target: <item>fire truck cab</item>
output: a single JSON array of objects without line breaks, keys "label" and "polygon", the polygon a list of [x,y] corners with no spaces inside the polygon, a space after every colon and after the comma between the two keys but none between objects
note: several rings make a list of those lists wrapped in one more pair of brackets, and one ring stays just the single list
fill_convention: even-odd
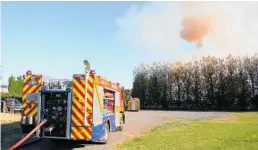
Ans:
[{"label": "fire truck cab", "polygon": [[29,133],[34,127],[45,119],[48,120],[34,135],[41,138],[56,139],[79,140],[107,143],[109,132],[121,131],[125,120],[124,109],[124,88],[117,83],[113,83],[101,77],[96,75],[94,70],[89,70],[89,65],[87,64],[85,68],[85,74],[74,74],[72,80],[62,79],[64,80],[43,80],[43,76],[34,74],[30,71],[24,76],[22,106],[22,116],[21,123],[22,133],[25,135]]}]

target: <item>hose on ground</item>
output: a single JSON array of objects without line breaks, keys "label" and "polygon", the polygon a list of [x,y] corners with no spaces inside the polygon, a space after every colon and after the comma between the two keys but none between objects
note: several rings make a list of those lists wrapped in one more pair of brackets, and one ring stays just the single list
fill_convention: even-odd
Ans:
[{"label": "hose on ground", "polygon": [[48,121],[45,119],[39,124],[31,131],[24,137],[18,142],[14,145],[7,150],[13,150],[18,147],[23,143],[35,132],[43,125]]}]

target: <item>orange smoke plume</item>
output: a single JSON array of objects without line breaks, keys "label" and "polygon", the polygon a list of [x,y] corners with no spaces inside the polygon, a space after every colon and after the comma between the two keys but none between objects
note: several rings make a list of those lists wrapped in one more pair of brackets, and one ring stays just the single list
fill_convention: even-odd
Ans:
[{"label": "orange smoke plume", "polygon": [[198,43],[198,47],[201,47],[202,45],[202,39],[206,36],[210,34],[208,33],[211,33],[213,28],[212,25],[212,21],[210,17],[211,16],[205,15],[196,15],[194,16],[189,16],[185,17],[182,23],[182,29],[180,32],[180,36],[184,39],[189,42],[196,42]]},{"label": "orange smoke plume", "polygon": [[[189,15],[185,17],[184,18],[182,24],[182,29],[180,32],[180,36],[185,40],[189,42],[197,42],[199,48],[200,47],[202,46],[202,40],[203,38],[211,33],[213,29],[212,21],[212,17],[211,14],[203,13],[199,13],[194,15]],[[184,7],[190,8],[194,6],[199,3],[185,3]]]}]

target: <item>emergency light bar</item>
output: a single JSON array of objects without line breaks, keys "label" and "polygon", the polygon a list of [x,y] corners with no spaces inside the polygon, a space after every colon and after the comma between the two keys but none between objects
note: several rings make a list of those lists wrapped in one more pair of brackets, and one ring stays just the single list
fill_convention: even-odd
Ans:
[{"label": "emergency light bar", "polygon": [[72,83],[71,85],[72,82],[66,79],[56,80],[58,79],[54,79],[50,80],[44,81],[43,85],[43,89],[46,90],[67,90],[65,89],[71,87]]}]

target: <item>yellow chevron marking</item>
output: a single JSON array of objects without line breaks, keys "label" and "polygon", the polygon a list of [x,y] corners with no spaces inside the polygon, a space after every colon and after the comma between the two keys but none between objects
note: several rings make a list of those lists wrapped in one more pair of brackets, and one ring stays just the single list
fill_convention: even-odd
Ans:
[{"label": "yellow chevron marking", "polygon": [[37,114],[38,108],[36,108],[28,115],[29,117],[34,115],[36,112]]},{"label": "yellow chevron marking", "polygon": [[[81,93],[85,93],[85,87],[82,87],[74,78],[73,83],[77,86]],[[78,92],[79,94],[79,91]]]},{"label": "yellow chevron marking", "polygon": [[90,75],[88,79],[91,83],[93,83],[93,79]]},{"label": "yellow chevron marking", "polygon": [[72,119],[77,126],[81,126],[81,125],[73,115],[72,118]]},{"label": "yellow chevron marking", "polygon": [[72,109],[72,110],[78,117],[79,119],[83,120],[83,117],[74,106]]},{"label": "yellow chevron marking", "polygon": [[75,88],[73,88],[73,94],[77,96],[78,98],[79,96],[79,100],[82,99],[84,100],[84,97],[83,97],[79,94]]},{"label": "yellow chevron marking", "polygon": [[31,75],[27,75],[25,78],[23,83],[26,83],[31,77]]},{"label": "yellow chevron marking", "polygon": [[23,92],[27,90],[28,87],[29,89],[29,85],[27,83],[23,88]]},{"label": "yellow chevron marking", "polygon": [[91,136],[86,130],[83,126],[82,129],[81,127],[82,132],[86,133],[86,137],[90,139],[91,137]]},{"label": "yellow chevron marking", "polygon": [[27,114],[30,110],[31,109],[32,109],[33,106],[34,108],[35,103],[33,103],[32,102],[31,107],[32,108],[27,108],[24,112],[25,115],[27,115]]},{"label": "yellow chevron marking", "polygon": [[87,105],[87,108],[90,110],[92,110],[92,107],[89,105]]},{"label": "yellow chevron marking", "polygon": [[93,88],[90,86],[87,87],[90,92],[93,93]]},{"label": "yellow chevron marking", "polygon": [[38,86],[32,86],[32,88],[25,94],[29,93],[33,93],[31,92]]},{"label": "yellow chevron marking", "polygon": [[78,108],[82,108],[83,107],[74,97],[73,101],[74,103]]},{"label": "yellow chevron marking", "polygon": [[87,98],[92,102],[93,101],[93,97],[88,95]]},{"label": "yellow chevron marking", "polygon": [[78,137],[80,138],[78,139],[84,139],[82,135],[80,133],[76,128],[72,127],[74,132],[77,136]]}]

